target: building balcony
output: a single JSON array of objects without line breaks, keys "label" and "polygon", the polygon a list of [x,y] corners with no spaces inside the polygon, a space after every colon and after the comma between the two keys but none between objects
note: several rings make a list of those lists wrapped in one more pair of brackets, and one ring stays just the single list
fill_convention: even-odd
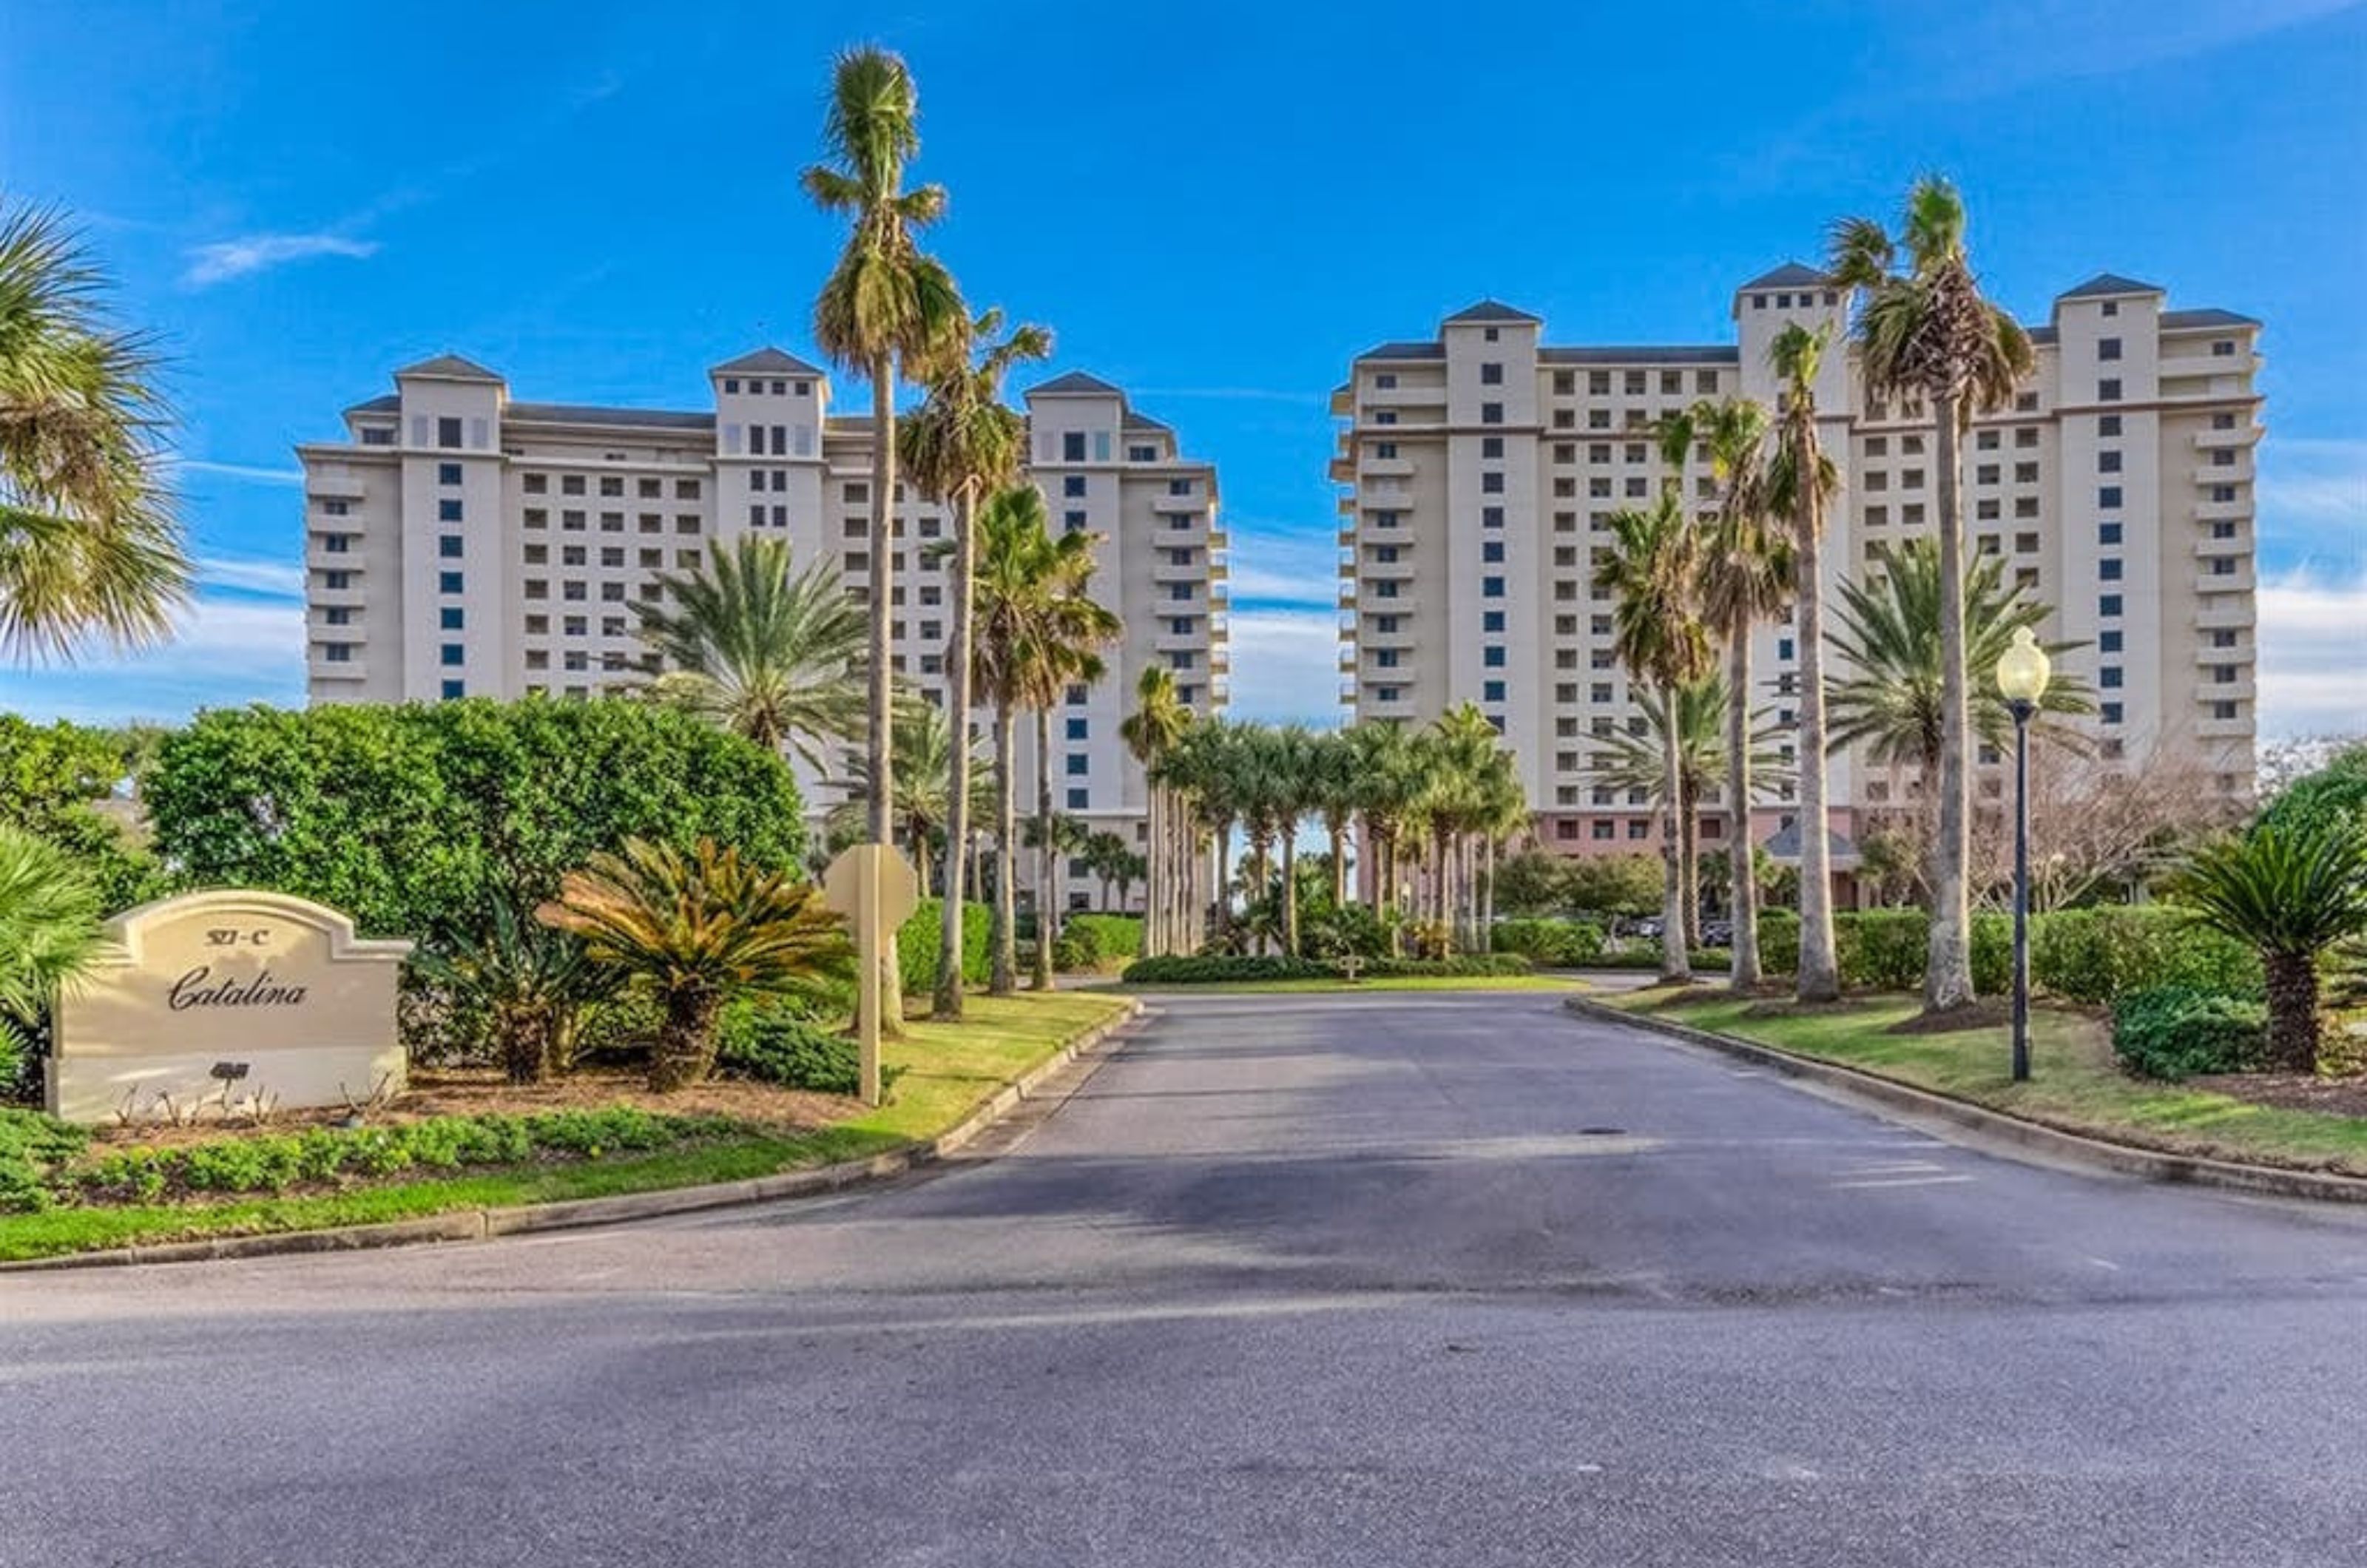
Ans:
[{"label": "building balcony", "polygon": [[2255,477],[2254,466],[2248,452],[2240,456],[2236,463],[2229,465],[2203,465],[2193,470],[2193,482],[2201,486],[2252,482]]},{"label": "building balcony", "polygon": [[1416,637],[1411,630],[1402,626],[1393,630],[1384,632],[1368,626],[1357,626],[1354,631],[1354,639],[1357,647],[1364,649],[1409,649],[1415,646]]},{"label": "building balcony", "polygon": [[1447,402],[1447,390],[1443,374],[1435,381],[1411,380],[1402,372],[1399,372],[1399,385],[1387,388],[1369,383],[1357,389],[1355,394],[1362,406],[1399,408],[1412,406],[1436,407],[1443,412]]},{"label": "building balcony", "polygon": [[1343,485],[1353,484],[1355,477],[1355,468],[1351,458],[1344,453],[1333,457],[1327,466],[1327,477],[1334,483]]},{"label": "building balcony", "polygon": [[1154,636],[1152,646],[1155,651],[1162,653],[1206,651],[1209,644],[1209,634],[1203,628],[1187,634],[1163,630]]},{"label": "building balcony", "polygon": [[2249,447],[2257,443],[2262,433],[2258,424],[2249,424],[2230,430],[2207,429],[2194,434],[2191,443],[2196,449],[2205,451]]},{"label": "building balcony", "polygon": [[1354,409],[1354,398],[1353,387],[1343,385],[1331,390],[1328,402],[1328,411],[1333,417],[1348,417],[1353,415]]},{"label": "building balcony", "polygon": [[368,667],[362,658],[357,657],[344,661],[333,662],[326,660],[323,647],[315,645],[308,649],[307,665],[308,680],[364,682],[368,675]]},{"label": "building balcony", "polygon": [[1159,547],[1188,547],[1216,543],[1205,516],[1194,518],[1179,513],[1162,516],[1149,542]]},{"label": "building balcony", "polygon": [[[2256,682],[2248,675],[2231,682],[2205,681],[2195,688],[2195,700],[2205,704],[2221,701],[2254,701],[2257,696]],[[2230,661],[2222,658],[2219,662]]]},{"label": "building balcony", "polygon": [[1216,570],[1204,560],[1178,562],[1166,558],[1163,553],[1151,563],[1150,575],[1154,582],[1201,581],[1212,576]]},{"label": "building balcony", "polygon": [[1410,479],[1415,471],[1411,459],[1403,457],[1388,458],[1367,457],[1362,461],[1361,473],[1365,479],[1388,478],[1393,479]]},{"label": "building balcony", "polygon": [[307,569],[323,570],[357,570],[361,568],[362,557],[357,539],[356,546],[342,551],[333,551],[327,548],[323,538],[317,534],[308,537],[304,559]]},{"label": "building balcony", "polygon": [[1410,592],[1402,592],[1393,596],[1367,592],[1356,605],[1365,615],[1410,615],[1417,612],[1421,603],[1419,596]]},{"label": "building balcony", "polygon": [[2197,630],[2246,629],[2254,627],[2258,622],[2256,609],[2249,600],[2231,597],[2222,600],[2214,593],[2193,616],[2192,624]]},{"label": "building balcony", "polygon": [[2252,736],[2255,730],[2255,721],[2249,716],[2231,719],[2202,718],[2194,724],[2194,732],[2199,739],[2231,739]]},{"label": "building balcony", "polygon": [[2248,555],[2251,549],[2253,542],[2240,532],[2235,538],[2202,538],[2194,541],[2191,552],[2198,558],[2209,558]]},{"label": "building balcony", "polygon": [[1356,493],[1351,491],[1340,495],[1335,503],[1335,511],[1339,515],[1354,517],[1360,508]]},{"label": "building balcony", "polygon": [[1412,561],[1399,560],[1384,562],[1368,558],[1353,570],[1363,581],[1410,581],[1416,574],[1416,566]]},{"label": "building balcony", "polygon": [[[341,588],[328,588],[324,580],[317,577],[307,585],[306,596],[308,603],[320,605],[360,607],[367,596],[364,589],[357,581]],[[358,568],[343,568],[356,578],[362,576]]]},{"label": "building balcony", "polygon": [[355,501],[364,499],[367,493],[365,482],[361,476],[350,473],[332,473],[320,470],[308,470],[305,477],[304,489],[307,499]]},{"label": "building balcony", "polygon": [[1359,536],[1359,531],[1354,525],[1341,527],[1337,532],[1337,544],[1344,547],[1355,546]]},{"label": "building balcony", "polygon": [[2193,516],[2203,521],[2237,521],[2248,520],[2253,515],[2254,508],[2248,501],[2217,502],[2205,500],[2194,504]]},{"label": "building balcony", "polygon": [[2257,589],[2257,581],[2249,562],[2246,559],[2234,573],[2223,574],[2203,573],[2197,578],[2195,591],[2204,594],[2253,594]]},{"label": "building balcony", "polygon": [[2252,644],[2247,643],[2237,647],[2226,648],[2202,647],[2194,651],[2193,659],[2198,667],[2226,664],[2249,665],[2256,660],[2256,649]]},{"label": "building balcony", "polygon": [[2233,355],[2223,355],[2211,354],[2206,350],[2203,352],[2166,355],[2157,361],[2157,376],[2163,381],[2205,377],[2251,377],[2259,368],[2258,356],[2252,353],[2240,351]]}]

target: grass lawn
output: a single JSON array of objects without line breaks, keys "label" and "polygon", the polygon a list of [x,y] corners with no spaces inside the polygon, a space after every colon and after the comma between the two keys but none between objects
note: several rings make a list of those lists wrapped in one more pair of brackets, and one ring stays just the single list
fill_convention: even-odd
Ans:
[{"label": "grass lawn", "polygon": [[1089,987],[1127,993],[1183,995],[1217,994],[1354,993],[1389,991],[1569,991],[1588,989],[1587,983],[1574,976],[1544,974],[1484,976],[1401,976],[1353,981],[1320,978],[1128,985]]},{"label": "grass lawn", "polygon": [[1612,999],[1616,1007],[1660,1013],[1693,1025],[1807,1056],[1845,1065],[2058,1128],[2177,1154],[2367,1176],[2367,1118],[2265,1106],[2193,1087],[2134,1077],[2118,1070],[2103,1020],[2044,1006],[2032,1012],[2032,1079],[2017,1086],[2010,1078],[2010,1032],[2003,1025],[1938,1034],[1892,1034],[1887,1028],[1917,1013],[1918,1003],[1905,997],[1870,998],[1833,1010],[1785,1014],[1761,1002],[1766,1016],[1746,1017],[1755,1004],[1722,996],[1671,1001],[1667,991],[1644,991]]},{"label": "grass lawn", "polygon": [[759,1127],[656,1153],[520,1167],[491,1167],[439,1178],[363,1185],[334,1193],[235,1197],[214,1201],[72,1207],[0,1216],[0,1262],[85,1250],[223,1235],[307,1230],[409,1219],[463,1210],[525,1205],[746,1179],[883,1153],[946,1133],[1000,1089],[1119,1010],[1121,1002],[1105,995],[1059,993],[1002,998],[972,996],[963,1024],[913,1022],[905,1040],[882,1045],[887,1065],[904,1067],[887,1105],[825,1126],[795,1132]]}]

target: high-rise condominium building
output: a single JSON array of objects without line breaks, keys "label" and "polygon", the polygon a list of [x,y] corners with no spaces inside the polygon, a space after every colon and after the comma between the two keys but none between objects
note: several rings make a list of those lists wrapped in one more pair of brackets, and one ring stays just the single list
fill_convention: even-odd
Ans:
[{"label": "high-rise condominium building", "polygon": [[[795,562],[832,559],[858,601],[869,593],[870,418],[830,413],[831,381],[819,367],[766,347],[709,371],[710,408],[675,411],[512,400],[501,376],[453,355],[396,370],[394,391],[345,411],[346,441],[304,445],[309,694],[313,702],[390,702],[472,696],[588,698],[651,677],[632,606],[664,597],[663,575],[696,568],[708,545],[752,536],[787,540]],[[1054,528],[1100,534],[1094,596],[1122,615],[1127,633],[1101,682],[1070,690],[1053,717],[1055,804],[1093,827],[1141,837],[1145,782],[1118,736],[1137,676],[1153,661],[1172,670],[1183,700],[1206,713],[1227,703],[1226,560],[1213,466],[1184,457],[1172,428],[1134,410],[1118,387],[1072,372],[1027,391],[1030,479],[1044,492]],[[947,508],[899,487],[891,585],[897,670],[926,700],[940,703],[948,614],[939,543],[948,536]],[[1019,749],[1031,791],[1033,744]]]},{"label": "high-rise condominium building", "polygon": [[[1740,396],[1777,404],[1769,346],[1791,321],[1833,334],[1815,390],[1822,441],[1842,480],[1828,515],[1827,582],[1868,575],[1882,546],[1931,532],[1939,501],[1933,433],[1920,402],[1869,398],[1846,342],[1848,294],[1810,268],[1792,264],[1747,283],[1734,296],[1735,343],[1704,345],[1553,346],[1537,317],[1490,300],[1446,318],[1433,339],[1384,344],[1356,357],[1331,408],[1343,422],[1331,475],[1342,486],[1343,695],[1355,717],[1424,720],[1464,702],[1478,704],[1517,751],[1542,843],[1575,853],[1634,849],[1658,840],[1644,793],[1605,785],[1595,773],[1603,738],[1643,731],[1643,712],[1612,650],[1612,604],[1591,584],[1613,512],[1649,504],[1664,479],[1652,423],[1699,400]],[[2160,288],[2105,274],[2056,298],[2049,324],[2033,330],[2037,367],[2008,408],[1975,418],[1962,447],[1966,543],[2053,609],[2049,636],[2083,645],[2057,661],[2093,687],[2099,711],[2086,723],[2101,767],[2135,769],[2176,758],[2231,798],[2250,791],[2254,731],[2253,446],[2260,434],[2256,321],[2222,310],[2168,310]],[[1832,766],[1833,830],[1846,837],[1863,815],[1903,807],[1916,783],[1844,754]],[[1799,662],[1794,627],[1778,623],[1759,633],[1754,660],[1787,758]],[[1683,465],[1681,495],[1707,516],[1718,490],[1700,448]],[[1762,839],[1791,823],[1779,799],[1760,814]],[[1996,799],[2003,784],[1993,766],[1977,778],[1976,796]]]}]

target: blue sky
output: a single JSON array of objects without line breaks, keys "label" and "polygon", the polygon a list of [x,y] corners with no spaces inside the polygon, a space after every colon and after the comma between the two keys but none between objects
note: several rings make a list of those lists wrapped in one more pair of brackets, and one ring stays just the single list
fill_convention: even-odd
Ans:
[{"label": "blue sky", "polygon": [[2102,269],[2164,284],[2175,306],[2227,306],[2265,319],[2270,437],[2261,452],[2263,723],[2271,733],[2361,728],[2367,649],[2367,7],[2322,0],[2051,0],[2000,8],[1905,0],[1659,9],[1600,5],[1113,7],[1062,5],[403,5],[10,0],[0,7],[0,190],[73,209],[121,279],[124,313],[160,331],[176,360],[187,515],[207,582],[183,639],[165,651],[0,675],[0,705],[40,715],[173,716],[205,703],[301,700],[300,509],[290,445],[336,434],[341,407],[385,389],[395,364],[453,348],[506,373],[519,397],[697,406],[705,366],[763,341],[810,354],[807,311],[841,236],[797,195],[832,51],[870,38],[905,51],[922,85],[924,147],[914,175],[949,186],[953,209],[933,241],[972,297],[1056,330],[1058,362],[1117,379],[1219,468],[1235,545],[1237,702],[1253,715],[1331,716],[1333,522],[1325,397],[1355,351],[1489,294],[1540,312],[1561,341],[1718,341],[1733,285],[1783,258],[1810,256],[1832,216],[1888,210],[1918,171],[1947,170],[1968,192],[1976,263],[2002,303],[2043,321],[2051,295]]}]

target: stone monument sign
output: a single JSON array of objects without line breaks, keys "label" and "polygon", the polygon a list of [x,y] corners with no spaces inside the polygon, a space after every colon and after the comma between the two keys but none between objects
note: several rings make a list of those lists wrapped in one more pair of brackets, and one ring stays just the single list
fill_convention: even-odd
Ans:
[{"label": "stone monument sign", "polygon": [[227,1093],[231,1104],[249,1099],[284,1108],[335,1106],[402,1087],[406,1060],[395,1027],[400,964],[413,949],[409,942],[357,939],[350,918],[323,906],[278,893],[218,889],[164,898],[119,915],[105,928],[108,942],[93,973],[61,995],[47,1078],[47,1109],[65,1120],[86,1122],[147,1116]]}]

